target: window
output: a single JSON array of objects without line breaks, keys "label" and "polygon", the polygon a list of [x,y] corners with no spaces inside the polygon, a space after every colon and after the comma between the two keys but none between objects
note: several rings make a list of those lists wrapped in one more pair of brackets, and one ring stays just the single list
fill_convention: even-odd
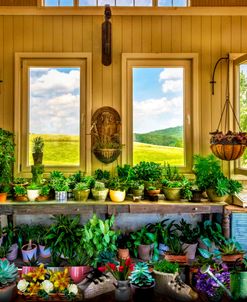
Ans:
[{"label": "window", "polygon": [[[196,67],[196,56],[192,54],[191,56],[171,54],[169,55],[127,54],[123,56],[123,104],[122,113],[123,123],[127,123],[126,131],[123,131],[123,142],[126,146],[126,153],[123,159],[128,163],[138,164],[141,161],[152,161],[164,164],[166,162],[180,167],[182,171],[187,172],[191,171],[192,165],[192,153],[198,153],[198,146],[194,145],[193,136],[198,135],[198,119],[196,110],[192,120],[192,108],[196,109],[196,99],[195,92],[191,90],[196,88],[196,75],[192,76],[192,72]],[[192,126],[195,130],[192,136]]]},{"label": "window", "polygon": [[17,113],[16,120],[16,125],[18,136],[18,147],[20,154],[18,166],[18,172],[24,173],[28,173],[33,162],[32,157],[32,141],[34,137],[41,136],[44,140],[44,154],[43,163],[48,171],[56,168],[66,171],[71,171],[81,169],[86,170],[86,123],[85,118],[87,111],[86,100],[90,108],[87,88],[89,84],[87,74],[87,58],[28,58],[18,56],[17,65],[21,66],[19,73],[19,93],[16,102]]},{"label": "window", "polygon": [[88,6],[103,6],[107,4],[112,5],[110,6],[129,7],[136,7],[140,6],[147,7],[157,6],[164,7],[181,7],[188,6],[188,1],[186,0],[132,0],[43,0],[43,1],[42,5],[48,7],[67,7],[76,6],[74,7],[81,6],[81,7]]},{"label": "window", "polygon": [[[235,86],[234,84],[235,92],[235,108],[237,113],[237,117],[240,123],[241,130],[245,132],[247,132],[247,56],[246,54],[244,55],[239,57],[235,59],[234,64],[234,74]],[[239,159],[241,160],[236,161],[236,172],[239,173],[247,174],[247,150],[245,150],[245,152],[241,158]],[[239,130],[237,125],[235,125],[236,130]]]}]

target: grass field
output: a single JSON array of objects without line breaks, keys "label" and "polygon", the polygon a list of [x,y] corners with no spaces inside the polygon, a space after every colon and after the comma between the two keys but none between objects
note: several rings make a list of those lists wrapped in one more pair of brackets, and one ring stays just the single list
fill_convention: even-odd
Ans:
[{"label": "grass field", "polygon": [[[43,137],[45,142],[43,163],[46,165],[54,166],[67,165],[79,165],[79,136],[59,135],[39,135]],[[166,162],[172,165],[180,166],[184,164],[184,152],[183,148],[161,146],[134,142],[134,149],[133,164],[137,164],[141,161],[152,161],[157,162],[163,164]],[[29,163],[33,165],[32,156],[32,140],[36,135],[31,134],[29,138]]]},{"label": "grass field", "polygon": [[163,164],[165,163],[169,163],[171,165],[179,166],[184,165],[184,150],[183,148],[173,147],[161,146],[149,144],[134,142],[133,149],[134,147],[133,163],[134,165],[140,162],[141,161],[152,161]]}]

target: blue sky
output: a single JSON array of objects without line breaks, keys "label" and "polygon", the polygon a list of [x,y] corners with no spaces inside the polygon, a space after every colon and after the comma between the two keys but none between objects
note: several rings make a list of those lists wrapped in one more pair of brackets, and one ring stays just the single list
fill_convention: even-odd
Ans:
[{"label": "blue sky", "polygon": [[177,67],[179,68],[133,68],[133,131],[136,133],[142,133],[183,125],[183,68]]}]

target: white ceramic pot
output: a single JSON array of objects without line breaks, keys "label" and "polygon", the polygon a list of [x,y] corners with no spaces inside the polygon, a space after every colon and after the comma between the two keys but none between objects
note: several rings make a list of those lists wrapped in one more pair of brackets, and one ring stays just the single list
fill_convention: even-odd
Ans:
[{"label": "white ceramic pot", "polygon": [[27,190],[27,194],[29,201],[35,201],[35,199],[39,196],[40,192],[40,190]]},{"label": "white ceramic pot", "polygon": [[125,200],[126,192],[127,191],[120,191],[110,190],[110,199],[114,202],[121,202]]},{"label": "white ceramic pot", "polygon": [[56,201],[62,202],[66,202],[67,200],[67,192],[65,191],[55,191],[55,197]]}]

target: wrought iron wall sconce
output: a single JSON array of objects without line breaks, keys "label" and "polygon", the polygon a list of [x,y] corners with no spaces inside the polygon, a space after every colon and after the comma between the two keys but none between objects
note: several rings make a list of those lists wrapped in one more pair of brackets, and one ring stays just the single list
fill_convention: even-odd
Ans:
[{"label": "wrought iron wall sconce", "polygon": [[102,24],[102,64],[106,66],[108,66],[110,65],[112,60],[111,51],[111,24],[110,20],[111,16],[111,12],[110,5],[106,4],[108,5],[105,5],[105,13],[104,11],[105,20]]},{"label": "wrought iron wall sconce", "polygon": [[214,67],[214,68],[211,81],[210,82],[212,89],[212,95],[214,95],[214,86],[216,83],[215,79],[215,75],[216,69],[219,63],[223,60],[227,60],[228,65],[229,63],[229,54],[225,57],[223,57],[219,58]]}]

